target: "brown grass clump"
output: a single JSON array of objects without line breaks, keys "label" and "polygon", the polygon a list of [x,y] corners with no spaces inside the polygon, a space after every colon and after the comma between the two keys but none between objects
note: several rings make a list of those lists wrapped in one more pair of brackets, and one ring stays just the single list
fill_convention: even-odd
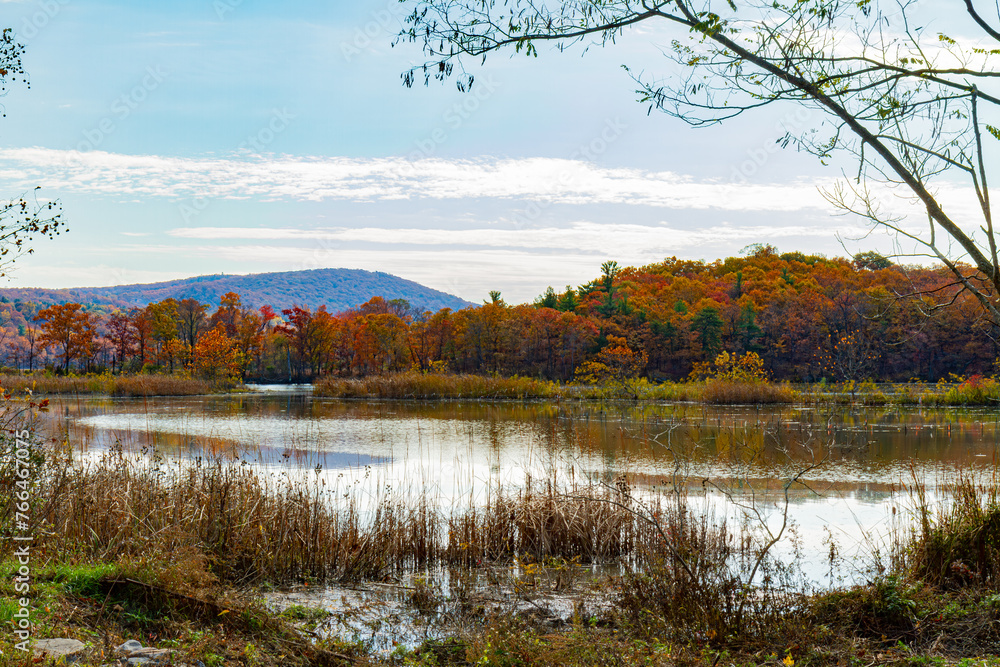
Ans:
[{"label": "brown grass clump", "polygon": [[397,374],[382,375],[348,379],[329,377],[323,378],[315,384],[314,394],[318,396],[341,398],[440,399],[444,398],[495,399],[553,398],[559,396],[559,385],[552,382],[523,377],[498,377],[471,375],[426,374],[417,372],[406,372]]},{"label": "brown grass clump", "polygon": [[525,557],[538,561],[556,558],[586,562],[608,561],[627,556],[642,560],[659,538],[645,518],[645,508],[634,505],[626,490],[596,486],[559,488],[550,482],[541,491],[529,487],[511,494],[498,489],[483,507],[471,507],[462,514],[449,517],[446,558],[449,563],[463,565]]},{"label": "brown grass clump", "polygon": [[953,588],[1000,584],[1000,486],[997,479],[983,485],[965,477],[950,488],[950,501],[940,510],[932,511],[921,485],[916,487],[918,525],[917,531],[902,553],[903,567],[913,578],[938,586]]},{"label": "brown grass clump", "polygon": [[703,402],[715,404],[759,404],[790,403],[795,401],[795,392],[786,384],[775,384],[768,382],[745,382],[722,379],[710,379],[705,382],[704,389],[701,396]]},{"label": "brown grass clump", "polygon": [[188,377],[184,377],[164,375],[136,375],[132,376],[120,376],[114,377],[109,393],[116,396],[140,397],[145,396],[170,396],[193,395],[210,393],[213,389],[212,385],[204,381]]},{"label": "brown grass clump", "polygon": [[0,376],[0,385],[6,393],[22,394],[30,391],[35,394],[104,394],[129,397],[193,395],[211,393],[213,389],[210,384],[193,378],[167,375],[131,375],[115,376],[105,374],[80,376],[20,375],[8,375]]},{"label": "brown grass clump", "polygon": [[354,501],[334,504],[325,486],[260,473],[248,467],[220,462],[167,465],[116,450],[105,453],[96,463],[67,470],[59,484],[48,489],[44,518],[56,539],[97,559],[171,552],[194,548],[206,553],[215,574],[228,581],[288,581],[302,578],[379,579],[407,564],[419,567],[434,555],[437,523],[427,517],[426,508],[412,508],[388,500],[379,504],[366,521]]},{"label": "brown grass clump", "polygon": [[550,483],[543,491],[494,492],[484,507],[444,514],[427,494],[414,501],[387,495],[364,507],[322,483],[257,471],[251,466],[214,461],[167,464],[117,449],[82,467],[64,468],[50,478],[40,497],[40,516],[58,544],[97,559],[197,550],[205,554],[215,575],[228,582],[264,581],[285,582],[304,579],[375,580],[434,565],[475,565],[524,557],[540,560],[553,557],[591,561],[629,557],[640,558],[657,537],[641,513],[630,508],[626,492],[597,486],[561,489]]},{"label": "brown grass clump", "polygon": [[795,569],[770,558],[766,538],[759,531],[743,529],[734,534],[724,521],[715,521],[710,514],[696,513],[687,508],[682,498],[675,498],[673,510],[662,515],[660,529],[666,536],[667,549],[661,550],[661,556],[625,578],[618,599],[618,614],[623,624],[649,638],[668,637],[680,641],[689,636],[699,636],[716,645],[725,645],[734,641],[766,643],[777,634],[787,631],[786,623],[801,607],[801,596],[790,583],[796,575]]}]

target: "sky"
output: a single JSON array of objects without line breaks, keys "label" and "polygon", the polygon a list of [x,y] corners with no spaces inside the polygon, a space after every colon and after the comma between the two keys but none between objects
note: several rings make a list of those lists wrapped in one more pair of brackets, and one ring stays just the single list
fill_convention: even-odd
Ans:
[{"label": "sky", "polygon": [[60,200],[69,234],[36,243],[34,254],[19,261],[5,286],[74,287],[150,282],[192,276],[344,267],[391,273],[478,303],[499,289],[508,303],[530,302],[550,285],[561,289],[593,280],[606,260],[639,267],[671,256],[709,260],[735,255],[752,243],[770,243],[780,250],[839,255],[888,247],[884,236],[866,236],[864,222],[837,214],[818,192],[841,176],[840,168],[775,144],[788,130],[803,131],[825,122],[815,111],[778,105],[710,129],[696,129],[638,103],[634,83],[622,67],[668,73],[662,53],[665,36],[642,28],[630,30],[612,47],[560,52],[542,47],[537,58],[497,56],[478,68],[473,93],[462,94],[450,83],[405,88],[399,75],[422,58],[415,45],[392,45],[404,11],[395,0],[261,2],[252,0],[93,1],[89,0],[0,0],[0,25],[11,27],[27,48],[24,60],[31,86],[13,86],[2,102],[6,116],[0,120],[0,193],[5,197],[28,196]]}]

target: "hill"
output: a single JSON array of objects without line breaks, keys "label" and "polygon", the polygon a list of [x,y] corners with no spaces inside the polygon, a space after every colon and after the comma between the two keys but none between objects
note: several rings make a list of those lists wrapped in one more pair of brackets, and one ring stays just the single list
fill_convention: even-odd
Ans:
[{"label": "hill", "polygon": [[442,308],[461,309],[471,304],[463,299],[386,273],[349,269],[316,269],[309,270],[242,275],[209,275],[157,283],[85,288],[52,289],[36,288],[0,288],[0,301],[32,301],[43,307],[55,303],[77,302],[96,309],[140,307],[171,297],[177,299],[193,298],[214,308],[218,306],[222,295],[228,292],[235,292],[240,295],[244,304],[255,307],[270,305],[277,309],[298,305],[314,309],[324,304],[332,313],[341,312],[364,303],[374,296],[381,296],[387,299],[405,299],[415,309],[436,311]]}]

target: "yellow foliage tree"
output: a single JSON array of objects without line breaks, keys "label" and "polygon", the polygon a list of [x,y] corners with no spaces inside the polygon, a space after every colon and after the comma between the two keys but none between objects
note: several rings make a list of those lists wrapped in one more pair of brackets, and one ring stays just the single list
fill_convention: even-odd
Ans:
[{"label": "yellow foliage tree", "polygon": [[713,361],[698,363],[690,375],[691,379],[715,379],[733,382],[750,383],[764,383],[769,380],[769,376],[765,368],[763,359],[755,352],[747,352],[741,355],[724,351],[717,355]]},{"label": "yellow foliage tree", "polygon": [[637,377],[645,368],[649,358],[644,350],[634,351],[629,347],[625,339],[617,336],[609,336],[607,346],[601,350],[594,359],[583,362],[576,370],[576,381],[607,387],[618,397],[638,398],[638,385]]}]

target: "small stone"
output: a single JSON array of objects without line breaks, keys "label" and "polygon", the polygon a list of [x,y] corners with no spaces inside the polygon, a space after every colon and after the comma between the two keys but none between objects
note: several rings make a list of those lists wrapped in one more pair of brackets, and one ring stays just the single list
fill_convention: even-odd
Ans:
[{"label": "small stone", "polygon": [[33,651],[36,656],[42,659],[52,659],[64,661],[66,663],[70,663],[80,658],[87,646],[84,643],[74,639],[58,638],[56,639],[46,639],[38,640],[33,647]]},{"label": "small stone", "polygon": [[118,647],[116,648],[115,653],[117,654],[130,655],[134,652],[143,648],[141,643],[136,640],[128,640]]},{"label": "small stone", "polygon": [[[170,649],[159,649],[152,647],[141,648],[128,654],[131,665],[131,660],[140,660],[147,662],[162,664],[171,662],[174,651]],[[143,664],[138,661],[136,664]]]}]

